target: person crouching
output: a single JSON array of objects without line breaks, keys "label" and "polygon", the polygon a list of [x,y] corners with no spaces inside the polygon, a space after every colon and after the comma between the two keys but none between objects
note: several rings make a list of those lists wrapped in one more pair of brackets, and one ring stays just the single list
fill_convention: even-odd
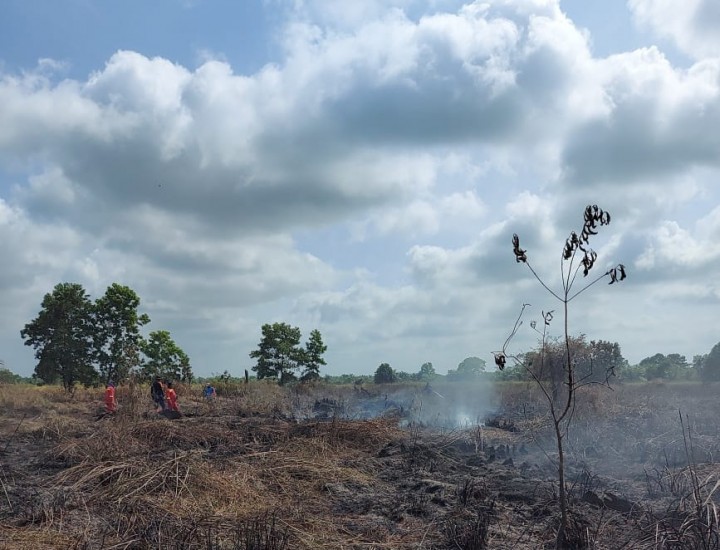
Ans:
[{"label": "person crouching", "polygon": [[157,376],[155,380],[151,386],[151,396],[154,403],[156,407],[156,412],[160,413],[166,408],[165,403],[165,395],[162,384],[161,377]]},{"label": "person crouching", "polygon": [[180,412],[177,402],[177,395],[174,389],[171,381],[167,381],[167,388],[165,394],[167,405],[167,409],[171,411]]},{"label": "person crouching", "polygon": [[105,410],[106,414],[114,414],[117,410],[117,405],[115,393],[115,383],[111,380],[109,380],[105,392]]}]

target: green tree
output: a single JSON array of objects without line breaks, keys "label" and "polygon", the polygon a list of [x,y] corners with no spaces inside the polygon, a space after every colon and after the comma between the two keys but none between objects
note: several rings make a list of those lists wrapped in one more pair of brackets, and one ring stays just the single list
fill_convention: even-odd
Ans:
[{"label": "green tree", "polygon": [[309,339],[305,345],[302,364],[304,369],[301,378],[302,381],[307,381],[316,380],[320,378],[319,370],[321,365],[327,365],[322,355],[327,351],[327,347],[323,342],[321,333],[316,329],[311,332]]},{"label": "green tree", "polygon": [[379,365],[374,374],[374,383],[378,384],[391,383],[396,382],[396,374],[388,363],[383,363]]},{"label": "green tree", "polygon": [[610,378],[627,366],[627,362],[622,356],[619,344],[601,340],[588,342],[584,334],[576,337],[570,336],[567,340],[546,338],[540,349],[525,354],[524,361],[529,369],[525,379],[537,379],[548,382],[555,395],[561,389],[565,375],[565,363],[568,345],[574,364],[575,376],[577,384],[600,383],[607,383]]},{"label": "green tree", "polygon": [[285,323],[274,323],[262,325],[262,337],[258,349],[251,352],[250,357],[256,359],[257,363],[251,369],[257,373],[257,379],[276,378],[281,386],[295,378],[294,372],[302,365],[305,359],[305,352],[300,346],[301,333],[299,328],[291,326]]},{"label": "green tree", "polygon": [[22,382],[22,377],[14,373],[8,369],[4,367],[2,361],[0,361],[0,384],[18,384]]},{"label": "green tree", "polygon": [[436,372],[432,363],[431,362],[427,362],[421,365],[417,378],[420,380],[430,380],[436,377]]},{"label": "green tree", "polygon": [[601,383],[605,382],[612,376],[622,376],[628,367],[628,363],[622,354],[620,346],[617,342],[612,342],[601,340],[596,341],[590,341],[588,352],[585,365],[578,369],[579,377],[585,380]]},{"label": "green tree", "polygon": [[637,382],[645,380],[645,375],[644,370],[637,365],[629,365],[621,371],[622,374],[621,379],[625,382]]},{"label": "green tree", "polygon": [[448,379],[453,380],[469,381],[476,380],[485,372],[486,362],[478,357],[473,356],[465,359],[459,364],[457,370],[448,370]]},{"label": "green tree", "polygon": [[713,346],[709,354],[707,354],[702,362],[701,374],[703,379],[707,381],[716,381],[720,380],[720,342]]},{"label": "green tree", "polygon": [[94,331],[93,338],[95,358],[97,363],[101,378],[106,382],[111,379],[117,381],[125,380],[132,369],[138,367],[140,363],[140,346],[141,340],[140,327],[150,322],[148,315],[138,315],[138,308],[141,300],[136,293],[128,287],[114,283],[106,289],[105,295],[95,301],[94,310]]},{"label": "green tree", "polygon": [[77,383],[92,385],[98,377],[92,363],[92,305],[87,294],[81,285],[76,283],[60,283],[54,287],[52,292],[45,295],[41,305],[42,309],[36,318],[26,325],[20,332],[25,344],[34,348],[38,363],[35,368],[35,376],[47,383],[53,383],[60,380],[66,390],[71,391]]},{"label": "green tree", "polygon": [[545,337],[540,341],[538,349],[527,352],[523,357],[523,363],[526,368],[526,379],[539,380],[545,383],[551,396],[556,400],[561,389],[565,378],[566,346],[570,348],[573,360],[576,367],[577,361],[584,353],[585,344],[584,337],[575,337],[569,336],[566,343],[565,339]]},{"label": "green tree", "polygon": [[164,330],[150,332],[147,339],[143,339],[140,343],[140,348],[144,357],[141,368],[144,377],[148,379],[158,376],[167,379],[179,379],[188,382],[192,380],[192,372],[189,357],[174,341],[168,331]]},{"label": "green tree", "polygon": [[685,377],[688,365],[685,356],[678,354],[670,354],[666,356],[664,354],[658,353],[640,361],[639,366],[644,372],[647,380],[659,379],[668,380],[672,380]]},{"label": "green tree", "polygon": [[[694,355],[693,357],[692,364],[693,376],[701,379],[710,381],[714,380],[711,372],[705,372],[706,365],[709,354],[702,355]],[[720,356],[720,349],[717,354]]]},{"label": "green tree", "polygon": [[685,356],[681,354],[673,353],[666,356],[671,365],[674,372],[674,379],[688,379],[691,375],[690,365],[687,360]]},{"label": "green tree", "polygon": [[[503,369],[498,370],[493,373],[495,378],[502,381],[521,381],[528,380],[529,376],[528,376],[526,368],[521,362],[517,364],[511,364]],[[517,360],[522,360],[522,354]]]}]

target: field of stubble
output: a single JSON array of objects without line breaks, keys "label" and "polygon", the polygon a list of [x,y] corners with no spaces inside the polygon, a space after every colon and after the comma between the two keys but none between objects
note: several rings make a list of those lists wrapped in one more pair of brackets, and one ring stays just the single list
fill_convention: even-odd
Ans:
[{"label": "field of stubble", "polygon": [[[352,387],[324,386],[285,388],[252,380],[250,384],[221,387],[215,403],[204,403],[196,386],[178,388],[183,417],[171,420],[155,414],[145,386],[118,388],[119,413],[111,417],[102,416],[102,390],[78,389],[72,397],[56,387],[0,386],[0,546],[4,548],[150,549],[181,548],[262,550],[291,549],[534,549],[552,547],[558,519],[555,456],[545,405],[530,385],[433,385],[434,393],[412,385]],[[567,436],[569,489],[572,497],[572,539],[576,547],[618,549],[672,549],[720,548],[717,511],[720,445],[718,387],[696,384],[643,385],[589,388],[579,396],[571,430]]]}]

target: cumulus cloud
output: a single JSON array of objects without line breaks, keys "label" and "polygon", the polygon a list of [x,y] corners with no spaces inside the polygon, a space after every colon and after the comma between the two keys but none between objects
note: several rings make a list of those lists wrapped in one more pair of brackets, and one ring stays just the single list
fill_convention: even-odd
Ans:
[{"label": "cumulus cloud", "polygon": [[680,4],[671,0],[629,0],[628,4],[636,20],[641,26],[649,28],[661,36],[672,39],[681,50],[696,59],[700,59],[708,57],[720,57],[720,36],[717,31],[720,26],[720,6],[715,0],[686,0]]},{"label": "cumulus cloud", "polygon": [[[698,59],[690,68],[678,69],[654,46],[601,59],[591,57],[587,35],[563,14],[558,0],[505,0],[494,2],[395,0],[337,5],[323,0],[269,3],[284,10],[283,57],[252,74],[240,74],[220,53],[192,68],[141,52],[119,50],[84,81],[62,78],[61,68],[48,61],[19,74],[0,73],[0,163],[23,176],[0,188],[0,251],[11,267],[1,272],[3,305],[27,320],[43,295],[61,280],[80,280],[95,297],[115,280],[131,286],[144,298],[154,317],[189,339],[188,350],[227,360],[252,348],[261,323],[279,319],[321,329],[336,346],[337,371],[356,353],[369,369],[411,348],[418,367],[431,352],[454,366],[462,359],[440,348],[479,355],[504,339],[505,320],[513,321],[520,302],[544,303],[543,290],[534,292],[532,276],[513,262],[509,238],[517,232],[541,275],[556,278],[559,252],[570,229],[580,229],[582,208],[593,201],[616,214],[617,237],[599,243],[603,251],[656,278],[661,264],[687,271],[716,262],[717,211],[707,214],[694,227],[673,218],[679,205],[720,199],[711,184],[720,169],[720,57],[710,58],[715,38],[688,41],[689,29],[699,28],[695,17],[711,4],[692,2],[672,36],[682,36]],[[630,5],[639,21],[671,33],[663,2],[637,0]],[[334,258],[326,235],[343,250]],[[607,317],[602,327],[611,331],[615,320]],[[224,351],[212,351],[212,342],[222,342]]]},{"label": "cumulus cloud", "polygon": [[684,228],[674,221],[665,221],[653,231],[649,248],[637,259],[637,266],[642,269],[681,267],[706,270],[710,267],[715,268],[720,264],[720,207],[716,207],[706,216],[698,220],[693,231]]},{"label": "cumulus cloud", "polygon": [[598,116],[589,118],[579,123],[568,138],[563,154],[566,181],[578,184],[615,183],[625,185],[652,177],[672,182],[672,177],[694,166],[720,166],[720,139],[713,130],[720,122],[720,59],[699,62],[686,70],[672,67],[663,54],[654,47],[614,56],[596,63],[598,78],[605,95],[605,111]]}]

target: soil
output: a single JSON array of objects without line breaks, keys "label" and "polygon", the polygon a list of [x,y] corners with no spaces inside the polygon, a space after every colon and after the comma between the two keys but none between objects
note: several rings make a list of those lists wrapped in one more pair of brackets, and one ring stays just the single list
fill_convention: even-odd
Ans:
[{"label": "soil", "polygon": [[[216,548],[257,549],[333,548],[518,549],[554,548],[559,519],[555,445],[541,401],[500,398],[476,422],[460,425],[437,420],[436,410],[448,407],[447,396],[424,394],[424,413],[418,409],[418,388],[409,400],[407,392],[348,391],[344,396],[321,388],[300,395],[291,391],[278,403],[263,409],[249,392],[223,396],[210,405],[187,397],[184,416],[170,419],[139,407],[110,416],[98,414],[96,402],[76,403],[57,415],[32,408],[5,410],[0,425],[0,542],[3,548]],[[689,406],[684,400],[688,388],[626,388],[614,394],[588,394],[566,438],[568,484],[571,506],[568,548],[718,548],[716,524],[701,517],[715,506],[720,432],[705,406],[717,408],[712,391]]]}]

